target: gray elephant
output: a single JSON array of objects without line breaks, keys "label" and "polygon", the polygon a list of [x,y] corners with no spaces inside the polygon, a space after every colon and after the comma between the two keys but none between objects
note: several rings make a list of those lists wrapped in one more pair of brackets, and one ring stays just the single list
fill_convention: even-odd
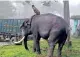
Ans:
[{"label": "gray elephant", "polygon": [[68,35],[69,29],[68,30],[69,27],[66,21],[62,18],[53,14],[49,13],[45,14],[37,15],[35,15],[30,18],[32,19],[26,19],[26,21],[24,21],[21,27],[21,28],[23,32],[22,34],[26,37],[24,37],[19,41],[20,43],[23,39],[24,41],[25,50],[26,48],[28,51],[27,42],[27,36],[31,34],[33,34],[34,46],[33,44],[34,48],[33,46],[34,52],[36,51],[38,54],[41,54],[40,47],[40,43],[39,42],[41,37],[44,39],[48,40],[49,47],[48,51],[48,55],[46,56],[51,57],[53,57],[53,52],[56,44],[58,43],[58,57],[62,57],[61,54],[61,53],[63,46],[64,45]]}]

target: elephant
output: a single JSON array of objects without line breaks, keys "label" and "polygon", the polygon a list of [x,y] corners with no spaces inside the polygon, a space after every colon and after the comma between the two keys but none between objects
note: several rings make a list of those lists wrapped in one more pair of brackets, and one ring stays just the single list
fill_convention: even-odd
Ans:
[{"label": "elephant", "polygon": [[49,47],[47,57],[53,57],[53,55],[54,49],[56,44],[58,44],[58,57],[62,57],[61,53],[63,52],[61,52],[64,45],[68,36],[69,30],[69,26],[67,22],[61,17],[58,16],[51,13],[45,13],[47,14],[34,15],[30,18],[32,19],[26,19],[23,23],[21,27],[21,30],[24,32],[22,33],[25,37],[22,38],[21,41],[24,40],[24,45],[26,50],[27,49],[28,51],[27,42],[27,36],[31,34],[33,34],[33,42],[34,40],[33,48],[34,52],[38,52],[36,53],[41,54],[40,45],[40,41],[39,43],[40,39],[41,38],[46,39],[48,41]]}]

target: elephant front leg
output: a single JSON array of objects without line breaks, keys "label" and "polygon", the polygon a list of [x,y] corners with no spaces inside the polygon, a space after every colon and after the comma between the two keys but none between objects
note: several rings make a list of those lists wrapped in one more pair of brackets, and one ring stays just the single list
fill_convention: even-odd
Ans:
[{"label": "elephant front leg", "polygon": [[41,54],[40,47],[40,41],[39,43],[40,39],[35,39],[34,37],[33,41],[34,39],[33,50],[35,52],[37,52],[37,54]]},{"label": "elephant front leg", "polygon": [[32,39],[34,40],[33,47],[33,52],[36,52],[36,43],[34,38]]},{"label": "elephant front leg", "polygon": [[41,54],[40,45],[40,44],[39,40],[36,40],[36,50],[37,54]]},{"label": "elephant front leg", "polygon": [[34,30],[33,31],[34,40],[33,38],[34,42],[34,47],[33,48],[35,52],[36,50],[37,54],[41,54],[40,47],[40,41],[39,43],[40,39],[36,26]]}]

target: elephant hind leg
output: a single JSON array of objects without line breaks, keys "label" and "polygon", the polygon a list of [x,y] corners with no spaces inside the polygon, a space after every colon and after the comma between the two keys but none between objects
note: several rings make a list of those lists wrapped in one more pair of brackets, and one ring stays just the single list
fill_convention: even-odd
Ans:
[{"label": "elephant hind leg", "polygon": [[58,41],[56,35],[57,37],[57,34],[53,34],[55,35],[51,34],[48,40],[49,47],[47,57],[53,57],[53,54],[55,46],[57,42]]},{"label": "elephant hind leg", "polygon": [[[62,54],[62,49],[64,45],[67,38],[67,34],[65,32],[59,41],[58,44],[58,57],[62,57],[61,52]],[[61,40],[62,39],[64,40]]]},{"label": "elephant hind leg", "polygon": [[58,57],[62,57],[62,53],[61,55],[62,51],[62,49],[65,42],[61,42],[63,43],[59,43],[58,46]]},{"label": "elephant hind leg", "polygon": [[55,44],[51,45],[49,45],[50,47],[49,46],[47,57],[53,57],[54,47],[55,49]]}]

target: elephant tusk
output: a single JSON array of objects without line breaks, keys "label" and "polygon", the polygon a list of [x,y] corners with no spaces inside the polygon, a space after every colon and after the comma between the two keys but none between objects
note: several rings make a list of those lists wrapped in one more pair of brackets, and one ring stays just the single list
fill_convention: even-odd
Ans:
[{"label": "elephant tusk", "polygon": [[13,42],[16,44],[20,43],[24,40],[25,36],[19,41],[17,42]]}]

